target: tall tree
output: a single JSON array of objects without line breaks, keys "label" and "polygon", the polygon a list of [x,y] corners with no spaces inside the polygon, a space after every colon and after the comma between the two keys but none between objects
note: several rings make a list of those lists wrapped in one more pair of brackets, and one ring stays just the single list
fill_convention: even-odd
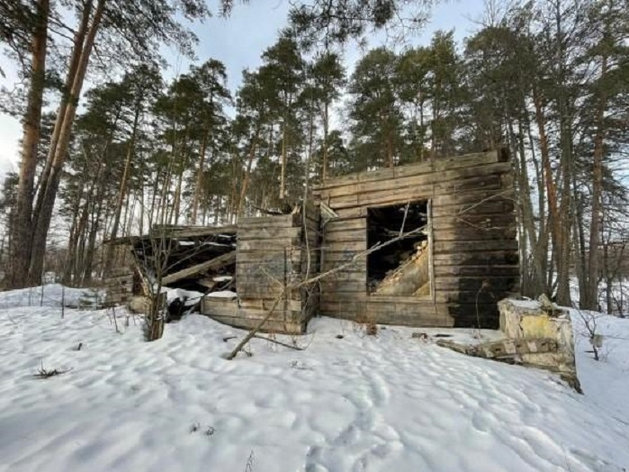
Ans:
[{"label": "tall tree", "polygon": [[351,100],[349,106],[349,115],[352,121],[351,129],[353,137],[352,142],[352,150],[355,154],[357,169],[364,169],[374,166],[393,167],[398,162],[401,139],[401,128],[403,120],[396,85],[397,57],[394,52],[384,48],[377,48],[366,54],[359,62],[349,81],[349,91],[351,95]]},{"label": "tall tree", "polygon": [[[19,176],[14,215],[12,219],[11,236],[12,243],[11,270],[9,285],[13,287],[19,287],[25,284],[28,277],[31,245],[30,240],[32,233],[32,211],[35,175],[38,149],[40,138],[40,125],[42,112],[48,39],[48,23],[50,15],[50,0],[40,0],[36,3],[34,11],[20,10],[20,14],[33,16],[26,33],[30,39],[31,64],[29,74],[29,88],[26,108],[23,119],[23,133]],[[2,35],[7,35],[9,40],[14,40],[10,36],[11,32],[7,31]]]}]

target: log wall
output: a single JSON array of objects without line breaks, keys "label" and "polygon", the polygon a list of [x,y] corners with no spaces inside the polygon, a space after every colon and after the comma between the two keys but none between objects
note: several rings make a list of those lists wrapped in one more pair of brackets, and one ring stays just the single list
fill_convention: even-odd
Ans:
[{"label": "log wall", "polygon": [[432,294],[427,298],[367,295],[367,265],[365,257],[350,267],[321,282],[320,313],[328,316],[416,326],[471,326],[498,327],[497,301],[516,288],[519,282],[519,264],[511,164],[506,155],[494,151],[442,159],[400,167],[355,174],[325,181],[314,193],[339,215],[338,219],[329,221],[322,232],[321,271],[329,271],[367,249],[367,211],[369,207],[394,205],[419,200],[430,200]]},{"label": "log wall", "polygon": [[[308,204],[304,221],[304,214],[285,215],[239,219],[237,232],[236,283],[237,301],[213,300],[209,298],[204,299],[202,312],[228,324],[245,328],[252,328],[265,316],[277,297],[281,295],[285,287],[298,282],[308,275],[308,269],[312,275],[318,273],[318,223],[316,207]],[[264,326],[265,331],[293,333],[301,333],[305,331],[308,320],[315,314],[318,308],[318,293],[309,288],[288,291],[277,306],[271,318]],[[304,227],[309,229],[304,232]]]}]

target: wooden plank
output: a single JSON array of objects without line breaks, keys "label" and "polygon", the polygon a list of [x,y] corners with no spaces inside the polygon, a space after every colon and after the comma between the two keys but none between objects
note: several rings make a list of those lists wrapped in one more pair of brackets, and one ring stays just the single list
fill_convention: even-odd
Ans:
[{"label": "wooden plank", "polygon": [[[267,298],[265,299],[243,299],[239,300],[240,307],[266,311],[271,309],[274,303],[275,299],[273,298]],[[301,300],[296,300],[288,299],[280,302],[281,308],[296,312],[302,310],[302,304]]]},{"label": "wooden plank", "polygon": [[362,283],[366,283],[366,279],[367,275],[366,271],[340,271],[323,278],[322,281],[330,282],[347,281],[357,282]]},{"label": "wooden plank", "polygon": [[348,218],[358,218],[363,217],[363,218],[367,216],[367,207],[349,207],[347,208],[339,208],[334,210],[339,214],[339,218],[347,219]]},{"label": "wooden plank", "polygon": [[460,277],[461,276],[447,277],[441,276],[434,281],[436,291],[472,291],[485,290],[491,292],[509,292],[519,280],[519,275],[498,276],[490,275],[482,276]]},{"label": "wooden plank", "polygon": [[332,209],[338,202],[349,201],[351,196],[358,196],[359,203],[363,203],[367,196],[383,195],[383,192],[394,192],[398,195],[413,193],[419,195],[432,195],[433,189],[437,193],[449,193],[481,188],[490,189],[497,189],[502,188],[501,174],[512,171],[509,163],[498,163],[480,167],[468,168],[414,176],[385,179],[363,183],[358,183],[348,186],[334,188],[322,193],[322,198],[329,198]]},{"label": "wooden plank", "polygon": [[238,242],[254,240],[276,240],[280,239],[288,243],[293,243],[291,242],[299,243],[299,238],[301,237],[302,229],[301,227],[283,227],[279,228],[273,227],[265,227],[267,228],[245,229],[239,230],[238,235]]},{"label": "wooden plank", "polygon": [[324,237],[324,244],[329,245],[340,242],[359,242],[367,239],[367,235],[366,228],[362,229],[352,230],[349,229],[345,231],[327,232]]},{"label": "wooden plank", "polygon": [[241,265],[253,263],[263,264],[278,261],[290,260],[293,264],[301,262],[302,250],[292,250],[287,252],[286,254],[282,251],[272,250],[274,251],[237,251],[236,264]]},{"label": "wooden plank", "polygon": [[259,250],[268,252],[290,250],[292,247],[294,251],[298,246],[300,240],[291,241],[287,241],[280,239],[258,239],[254,240],[239,240],[237,247],[238,251],[246,251],[250,252]]},{"label": "wooden plank", "polygon": [[[444,183],[417,184],[406,187],[398,187],[395,182],[391,182],[389,187],[382,190],[363,194],[347,195],[337,197],[330,199],[330,206],[337,211],[343,208],[358,206],[385,206],[405,203],[409,201],[426,200],[437,197],[444,198],[457,195],[466,192],[477,191],[482,187],[482,190],[487,193],[492,192],[496,193],[503,191],[500,186],[500,182],[497,178],[490,184],[486,184],[482,186],[476,183],[465,184],[466,181],[454,181],[448,184]],[[478,180],[486,180],[486,177]]]},{"label": "wooden plank", "polygon": [[480,204],[475,205],[463,204],[458,204],[454,203],[450,204],[442,204],[435,206],[433,201],[433,218],[448,217],[461,217],[465,218],[469,216],[484,215],[488,214],[501,215],[511,212],[514,208],[513,202],[509,200],[488,200]]},{"label": "wooden plank", "polygon": [[[326,250],[324,254],[325,259],[324,260],[323,267],[324,271],[329,269],[338,267],[338,266],[351,261],[354,256],[356,256],[361,252],[345,250],[347,251]],[[360,267],[366,266],[366,262],[367,256],[361,256],[352,264],[351,269],[348,266],[347,270],[359,270]]]},{"label": "wooden plank", "polygon": [[453,227],[464,226],[475,228],[503,228],[515,224],[515,219],[514,215],[500,211],[492,214],[472,214],[468,215],[464,214],[460,215],[456,213],[450,214],[442,214],[438,216],[434,216],[431,220],[434,229],[449,229]]},{"label": "wooden plank", "polygon": [[367,222],[366,218],[362,217],[356,217],[358,218],[339,220],[341,221],[330,220],[325,227],[325,233],[327,234],[341,231],[354,230],[366,230],[367,226]]},{"label": "wooden plank", "polygon": [[366,239],[362,241],[338,242],[329,242],[324,240],[322,243],[322,247],[326,252],[331,251],[359,252],[365,251],[367,248],[367,243]]},{"label": "wooden plank", "polygon": [[217,270],[227,265],[234,263],[236,259],[236,251],[232,251],[218,257],[179,271],[162,277],[162,285],[167,285],[184,278],[190,277],[202,272],[209,270]]},{"label": "wooden plank", "polygon": [[287,215],[267,216],[239,218],[236,226],[240,229],[266,227],[294,227],[294,222],[293,215]]},{"label": "wooden plank", "polygon": [[[284,289],[283,285],[278,285],[271,283],[261,284],[253,283],[245,283],[237,282],[237,292],[242,299],[274,299],[282,294]],[[299,290],[295,290],[284,295],[286,299],[298,300],[300,296]]]},{"label": "wooden plank", "polygon": [[429,161],[397,167],[359,173],[328,179],[319,186],[315,190],[319,195],[323,195],[323,190],[346,185],[350,185],[357,182],[365,182],[387,178],[391,178],[402,177],[412,175],[419,175],[434,172],[442,172],[449,169],[488,165],[498,161],[498,154],[494,151],[483,153],[477,153],[445,158],[441,158]]},{"label": "wooden plank", "polygon": [[379,324],[389,324],[422,327],[454,327],[455,319],[450,315],[446,304],[422,305],[406,305],[398,307],[393,305],[383,305],[361,302],[350,302],[338,303],[322,301],[321,312],[326,315],[358,322],[370,321]]},{"label": "wooden plank", "polygon": [[507,296],[508,291],[500,291],[496,290],[492,291],[455,291],[438,291],[435,292],[436,302],[445,303],[468,304],[475,305],[478,300],[478,305],[485,305],[496,304],[497,301]]},{"label": "wooden plank", "polygon": [[440,195],[435,196],[432,200],[435,206],[456,205],[462,205],[463,207],[459,212],[464,215],[469,208],[481,206],[488,202],[495,201],[513,200],[515,196],[512,190],[507,191],[503,190],[471,190],[469,191],[456,193],[452,194]]},{"label": "wooden plank", "polygon": [[434,242],[459,241],[477,241],[506,240],[515,241],[517,230],[515,226],[503,228],[493,228],[489,229],[481,228],[473,228],[465,225],[461,225],[452,229],[434,229]]},{"label": "wooden plank", "polygon": [[435,254],[435,266],[446,265],[450,265],[461,266],[466,265],[470,266],[491,265],[516,265],[519,261],[519,254],[517,250],[489,250],[482,253],[474,253],[459,251],[446,254]]},{"label": "wooden plank", "polygon": [[360,281],[342,280],[325,280],[325,279],[320,282],[322,293],[342,292],[358,292],[365,293],[367,289],[366,280],[361,282]]},{"label": "wooden plank", "polygon": [[496,276],[510,276],[519,275],[520,269],[518,265],[487,265],[465,266],[455,265],[451,266],[445,265],[439,265],[435,267],[435,277],[448,277],[471,276],[485,276],[489,275]]},{"label": "wooden plank", "polygon": [[512,250],[518,250],[518,242],[515,240],[502,240],[468,241],[439,241],[435,240],[434,245],[434,255],[451,253],[450,254],[463,252],[468,253],[483,251]]}]

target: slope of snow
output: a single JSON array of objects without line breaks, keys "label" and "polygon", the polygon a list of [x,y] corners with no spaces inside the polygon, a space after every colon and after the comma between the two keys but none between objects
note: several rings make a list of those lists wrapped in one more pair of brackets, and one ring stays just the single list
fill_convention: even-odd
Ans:
[{"label": "slope of snow", "polygon": [[[309,336],[280,338],[308,348],[298,352],[255,338],[250,347],[251,357],[243,355],[230,362],[220,356],[233,348],[244,333],[193,314],[166,327],[164,338],[154,343],[143,343],[140,321],[116,309],[121,334],[115,332],[111,311],[66,310],[64,320],[55,308],[25,307],[0,310],[0,355],[3,361],[0,379],[0,471],[22,472],[109,471],[244,471],[248,461],[253,472],[444,471],[584,471],[619,472],[629,467],[628,345],[619,341],[604,363],[593,363],[579,344],[579,366],[585,395],[577,395],[550,373],[465,356],[410,337],[416,329],[391,327],[380,330],[377,337],[365,336],[363,330],[353,323],[322,318],[311,322]],[[600,324],[603,331],[629,337],[629,321],[609,318]],[[42,365],[46,369],[71,370],[43,381],[33,376]],[[605,387],[611,382],[614,392]]]}]

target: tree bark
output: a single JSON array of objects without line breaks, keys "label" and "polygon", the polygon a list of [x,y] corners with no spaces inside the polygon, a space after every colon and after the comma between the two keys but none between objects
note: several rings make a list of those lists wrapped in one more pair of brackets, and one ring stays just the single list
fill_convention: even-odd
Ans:
[{"label": "tree bark", "polygon": [[41,119],[45,79],[47,48],[47,31],[50,8],[50,0],[39,0],[37,4],[37,22],[34,29],[31,45],[32,50],[31,73],[26,112],[24,116],[22,150],[15,210],[12,220],[11,231],[12,248],[10,264],[11,272],[9,283],[11,287],[18,288],[26,286],[29,282],[28,275],[30,260],[30,237],[32,233],[32,224],[33,194],[39,141],[41,132]]},{"label": "tree bark", "polygon": [[[116,205],[110,238],[112,240],[116,239],[118,232],[122,210],[123,203],[126,195],[127,185],[131,170],[131,163],[134,152],[135,143],[140,113],[140,108],[136,106],[131,136],[127,151],[123,173]],[[107,250],[105,262],[104,273],[105,274],[109,273],[115,254],[115,245],[109,244]]]},{"label": "tree bark", "polygon": [[[592,209],[590,225],[588,267],[584,295],[581,308],[591,310],[598,310],[598,289],[600,266],[600,236],[601,226],[603,174],[604,140],[604,115],[606,107],[606,95],[603,88],[600,94],[599,104],[596,115],[597,130],[594,139],[592,196]],[[605,79],[607,72],[607,56],[604,52],[602,59],[601,70],[601,80]]]},{"label": "tree bark", "polygon": [[60,130],[49,177],[42,188],[43,194],[42,204],[33,229],[32,251],[29,274],[31,282],[40,277],[43,267],[47,238],[62,170],[66,157],[77,107],[89,61],[95,40],[104,12],[105,0],[99,0],[87,34],[77,69],[72,81],[72,86]]},{"label": "tree bark", "polygon": [[200,154],[199,167],[197,173],[197,177],[196,181],[195,192],[193,198],[190,222],[193,224],[197,224],[197,217],[198,213],[199,201],[201,198],[203,183],[203,174],[204,168],[205,156],[207,149],[207,144],[209,137],[209,130],[204,135],[202,141],[200,150]]},{"label": "tree bark", "polygon": [[81,56],[84,46],[85,38],[89,28],[89,21],[93,4],[92,0],[88,0],[85,5],[83,10],[81,22],[73,41],[74,46],[72,52],[68,71],[62,92],[61,102],[57,114],[45,165],[40,179],[35,208],[33,214],[33,221],[36,221],[40,212],[43,202],[44,190],[49,178],[63,122],[64,121],[68,103],[70,99],[73,81],[79,66]]},{"label": "tree bark", "polygon": [[328,162],[328,145],[329,123],[329,103],[326,101],[324,105],[323,122],[323,150],[322,173],[322,181],[327,180]]},{"label": "tree bark", "polygon": [[255,157],[255,153],[257,148],[259,135],[262,127],[258,125],[251,143],[247,165],[244,178],[243,179],[240,197],[239,199],[237,211],[237,216],[240,217],[244,214],[244,204],[248,188],[253,161]]},{"label": "tree bark", "polygon": [[286,167],[287,159],[287,146],[286,141],[287,137],[286,126],[286,119],[284,119],[282,126],[282,135],[281,158],[281,168],[279,196],[281,202],[285,197],[286,192],[285,189]]}]

